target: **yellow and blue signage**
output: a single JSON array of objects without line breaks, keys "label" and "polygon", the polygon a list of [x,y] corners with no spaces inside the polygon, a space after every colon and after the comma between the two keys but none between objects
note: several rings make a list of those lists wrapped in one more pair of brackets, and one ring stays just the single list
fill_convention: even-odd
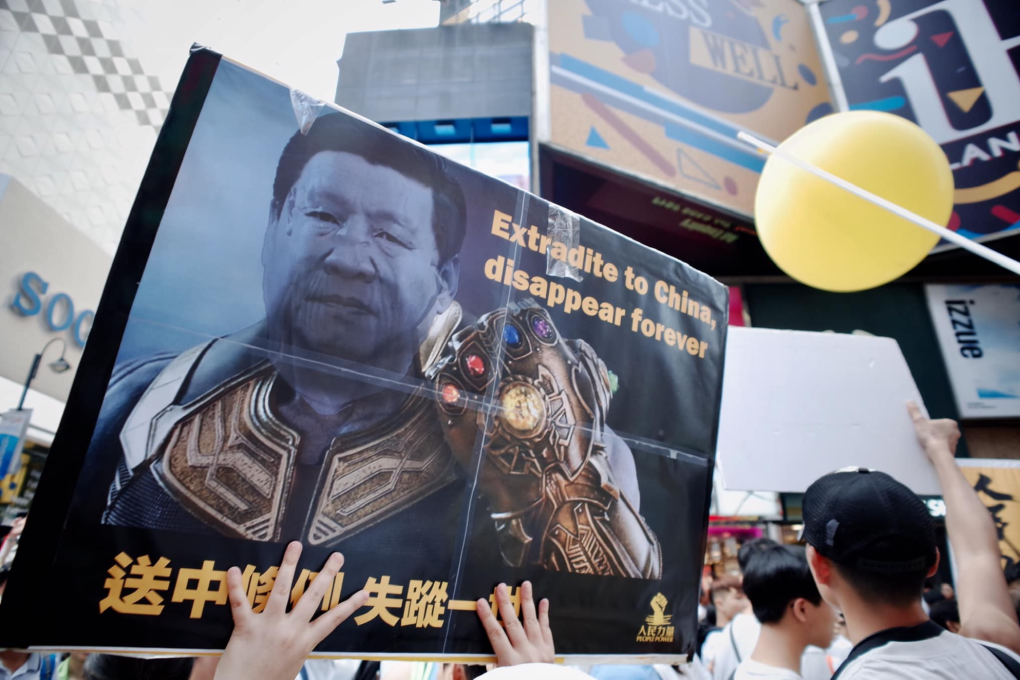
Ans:
[{"label": "yellow and blue signage", "polygon": [[755,189],[765,158],[736,138],[741,129],[779,142],[801,126],[833,110],[805,7],[795,0],[558,0],[549,7],[551,143],[594,160],[644,177],[746,215],[752,214]]},{"label": "yellow and blue signage", "polygon": [[820,5],[826,33],[850,108],[888,111],[916,122],[942,146],[952,166],[955,183],[955,209],[947,227],[974,239],[1020,230],[1020,14],[1016,0],[831,0]]}]

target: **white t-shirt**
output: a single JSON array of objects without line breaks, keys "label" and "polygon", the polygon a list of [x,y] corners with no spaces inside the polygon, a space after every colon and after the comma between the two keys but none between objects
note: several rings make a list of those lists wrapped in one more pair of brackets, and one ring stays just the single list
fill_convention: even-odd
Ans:
[{"label": "white t-shirt", "polygon": [[814,646],[807,646],[804,651],[801,660],[801,666],[800,673],[804,680],[830,680],[832,673],[827,662],[825,650]]},{"label": "white t-shirt", "polygon": [[846,659],[852,650],[853,646],[849,639],[842,635],[838,635],[834,639],[831,645],[826,651],[826,658],[830,673],[830,676]]},{"label": "white t-shirt", "polygon": [[515,666],[499,667],[480,676],[486,680],[592,680],[591,676],[573,668],[554,664],[547,664],[533,663]]},{"label": "white t-shirt", "polygon": [[773,666],[747,659],[739,665],[733,680],[802,680],[800,675],[788,669]]},{"label": "white t-shirt", "polygon": [[701,655],[702,660],[706,666],[711,666],[718,658],[719,653],[723,646],[724,642],[723,631],[712,631],[706,638],[702,646]]},{"label": "white t-shirt", "polygon": [[[722,639],[715,651],[715,662],[713,668],[713,680],[729,680],[741,661],[749,659],[754,650],[761,632],[761,623],[752,614],[740,614],[725,628],[718,633]],[[802,659],[801,673],[804,680],[828,680],[831,676],[823,650],[810,646],[805,649]],[[736,642],[739,661],[730,637],[730,626],[733,626],[733,638]]]},{"label": "white t-shirt", "polygon": [[691,662],[680,667],[679,670],[671,666],[662,664],[656,664],[652,667],[662,680],[711,680],[711,675],[698,656],[694,656]]},{"label": "white t-shirt", "polygon": [[[44,664],[43,655],[36,653],[31,653],[23,665],[13,672],[9,671],[3,662],[0,662],[0,679],[7,680],[40,680]],[[56,662],[56,658],[50,660],[49,667],[52,674],[55,678]]]},{"label": "white t-shirt", "polygon": [[[713,680],[728,680],[736,669],[741,660],[747,660],[753,652],[761,630],[761,625],[752,614],[739,614],[717,634],[721,639],[714,658],[713,675]],[[733,640],[738,647],[734,651]],[[730,634],[732,628],[732,642]]]},{"label": "white t-shirt", "polygon": [[[839,676],[839,680],[862,680],[898,678],[907,678],[921,680],[958,680],[962,678],[972,678],[984,680],[1012,680],[1013,676],[1005,666],[981,643],[943,630],[938,636],[911,642],[891,642],[870,651],[851,661]],[[1020,662],[1020,656],[995,644],[998,649]]]},{"label": "white t-shirt", "polygon": [[361,662],[356,660],[307,659],[304,664],[301,672],[295,680],[352,680],[356,674]]}]

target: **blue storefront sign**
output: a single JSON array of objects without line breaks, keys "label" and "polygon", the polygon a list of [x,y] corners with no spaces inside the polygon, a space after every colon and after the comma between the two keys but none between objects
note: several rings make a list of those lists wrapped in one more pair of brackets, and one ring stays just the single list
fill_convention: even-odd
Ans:
[{"label": "blue storefront sign", "polygon": [[24,316],[35,316],[42,313],[47,328],[54,332],[69,331],[74,343],[79,347],[84,347],[95,314],[93,310],[84,310],[77,312],[73,301],[68,293],[58,292],[45,299],[50,284],[35,272],[26,272],[19,281],[16,292],[10,304],[11,309]]}]

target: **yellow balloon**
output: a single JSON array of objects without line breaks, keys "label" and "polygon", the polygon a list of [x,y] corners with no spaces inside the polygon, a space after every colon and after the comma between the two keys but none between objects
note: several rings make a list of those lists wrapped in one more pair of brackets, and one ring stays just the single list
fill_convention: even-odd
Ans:
[{"label": "yellow balloon", "polygon": [[[812,287],[838,292],[850,292],[876,287],[901,276],[922,261],[940,237],[773,155],[766,163],[755,196],[755,220],[761,242],[773,261],[789,276]],[[779,146],[780,150],[943,226],[952,214],[954,183],[948,160],[940,146],[917,125],[899,116],[881,112],[857,111],[828,115],[800,129]]]}]

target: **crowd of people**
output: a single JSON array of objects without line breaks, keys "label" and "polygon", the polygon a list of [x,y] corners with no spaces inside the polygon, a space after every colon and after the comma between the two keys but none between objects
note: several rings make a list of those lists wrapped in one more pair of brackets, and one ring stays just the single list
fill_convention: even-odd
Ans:
[{"label": "crowd of people", "polygon": [[[955,556],[956,587],[931,582],[943,557],[937,547],[934,523],[923,502],[905,486],[885,473],[859,469],[838,471],[818,479],[803,496],[803,547],[759,538],[742,545],[738,557],[741,575],[714,579],[696,656],[685,666],[596,666],[587,672],[556,665],[548,599],[536,603],[530,582],[522,584],[521,617],[516,616],[506,584],[495,589],[501,624],[485,599],[477,602],[477,613],[492,645],[498,668],[452,664],[388,664],[348,662],[347,676],[355,680],[470,680],[488,672],[492,678],[593,677],[599,680],[667,680],[684,677],[705,680],[868,680],[882,678],[954,679],[959,678],[1020,679],[1020,629],[1015,598],[1020,596],[1020,574],[1002,572],[997,533],[988,512],[953,461],[960,432],[953,420],[930,421],[912,403],[909,407],[919,439],[941,481],[946,508],[946,531]],[[335,661],[305,661],[316,645],[368,600],[363,590],[319,617],[314,616],[329,584],[344,562],[336,552],[290,611],[287,604],[302,544],[289,544],[264,612],[254,614],[243,589],[241,572],[235,567],[228,571],[229,600],[235,628],[222,657],[145,659],[101,654],[72,653],[64,658],[12,650],[0,651],[0,680],[123,680],[134,678],[149,680],[317,680],[335,677]]]}]

